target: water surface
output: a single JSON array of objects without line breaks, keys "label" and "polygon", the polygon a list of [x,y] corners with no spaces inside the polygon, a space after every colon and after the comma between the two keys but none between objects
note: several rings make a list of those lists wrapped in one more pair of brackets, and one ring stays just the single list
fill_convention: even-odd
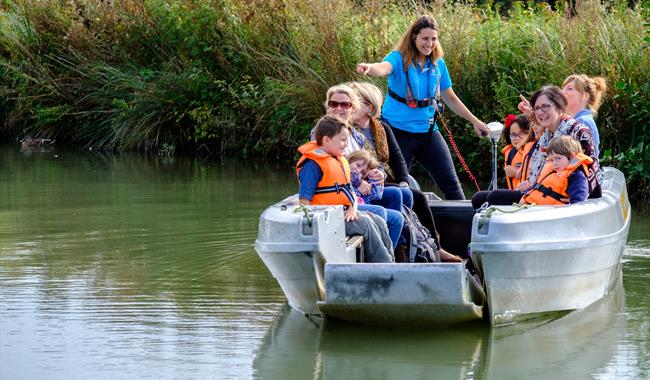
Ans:
[{"label": "water surface", "polygon": [[267,206],[298,190],[291,166],[235,162],[215,163],[134,155],[107,155],[59,151],[30,153],[0,146],[0,379],[145,378],[285,379],[289,378],[360,379],[453,378],[650,378],[650,218],[634,213],[623,265],[623,285],[618,292],[590,308],[545,325],[493,330],[482,324],[411,331],[369,328],[340,324],[320,326],[287,309],[282,292],[253,250],[259,214]]}]

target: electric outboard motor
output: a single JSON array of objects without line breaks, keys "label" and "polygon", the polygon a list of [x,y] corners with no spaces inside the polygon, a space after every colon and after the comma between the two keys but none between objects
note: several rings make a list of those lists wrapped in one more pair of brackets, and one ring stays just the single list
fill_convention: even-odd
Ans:
[{"label": "electric outboard motor", "polygon": [[504,125],[499,122],[491,122],[486,125],[489,130],[490,130],[489,137],[492,141],[493,143],[497,143],[499,140],[502,134],[504,127]]},{"label": "electric outboard motor", "polygon": [[497,144],[504,129],[504,125],[499,122],[491,122],[486,125],[489,130],[489,137],[492,143],[493,162],[492,169],[492,178],[489,190],[493,190],[497,189]]}]

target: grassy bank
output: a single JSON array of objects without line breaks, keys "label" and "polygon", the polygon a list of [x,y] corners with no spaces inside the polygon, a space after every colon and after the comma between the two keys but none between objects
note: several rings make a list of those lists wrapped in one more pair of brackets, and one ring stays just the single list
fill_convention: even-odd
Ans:
[{"label": "grassy bank", "polygon": [[[315,120],[322,112],[325,89],[332,84],[359,78],[353,73],[356,62],[380,60],[392,47],[411,20],[425,10],[434,15],[442,26],[441,39],[456,91],[472,111],[485,121],[500,120],[515,109],[518,94],[529,95],[544,83],[560,84],[569,73],[583,73],[606,76],[610,87],[598,120],[605,163],[623,168],[637,200],[650,197],[650,100],[649,87],[650,57],[648,26],[648,8],[585,1],[576,18],[567,19],[563,10],[553,11],[541,4],[517,4],[509,11],[466,5],[415,5],[413,1],[372,0],[368,1],[234,0],[189,1],[131,0],[108,2],[81,0],[0,0],[0,111],[6,136],[30,135],[56,138],[58,144],[116,150],[170,150],[261,157],[291,161]],[[483,184],[490,179],[489,144],[477,142],[464,122],[448,113],[446,117],[468,162]]]}]

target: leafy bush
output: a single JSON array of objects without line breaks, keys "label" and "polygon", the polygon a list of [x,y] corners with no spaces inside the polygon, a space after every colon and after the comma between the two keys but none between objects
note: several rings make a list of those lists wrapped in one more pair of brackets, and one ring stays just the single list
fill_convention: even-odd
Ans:
[{"label": "leafy bush", "polygon": [[[480,5],[386,0],[307,2],[299,0],[180,0],[116,1],[0,0],[0,116],[4,117],[4,134],[54,137],[59,143],[118,150],[171,148],[234,155],[272,157],[289,161],[295,158],[296,147],[304,141],[313,122],[323,113],[322,103],[327,86],[360,78],[353,73],[357,61],[379,61],[390,51],[412,19],[423,12],[432,13],[440,23],[442,43],[456,92],[472,112],[485,121],[499,120],[516,109],[519,93],[528,96],[543,84],[560,84],[567,75],[574,73],[606,76],[610,87],[598,117],[605,162],[623,169],[638,199],[650,196],[647,156],[649,142],[647,76],[650,71],[650,49],[641,47],[648,44],[648,9],[639,4],[630,9],[625,2],[583,1],[574,18],[567,18],[565,9],[552,10],[543,2],[514,2],[510,10],[491,0]],[[468,163],[483,184],[490,180],[490,143],[478,141],[466,122],[447,111],[445,117]],[[385,79],[369,79],[384,88]]]}]

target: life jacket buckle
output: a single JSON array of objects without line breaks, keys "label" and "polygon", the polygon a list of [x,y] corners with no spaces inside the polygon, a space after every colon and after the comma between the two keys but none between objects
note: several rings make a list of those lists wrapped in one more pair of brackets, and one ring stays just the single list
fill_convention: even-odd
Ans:
[{"label": "life jacket buckle", "polygon": [[414,99],[410,99],[409,103],[408,104],[409,107],[412,108],[416,108],[417,106],[417,104],[415,100]]}]

